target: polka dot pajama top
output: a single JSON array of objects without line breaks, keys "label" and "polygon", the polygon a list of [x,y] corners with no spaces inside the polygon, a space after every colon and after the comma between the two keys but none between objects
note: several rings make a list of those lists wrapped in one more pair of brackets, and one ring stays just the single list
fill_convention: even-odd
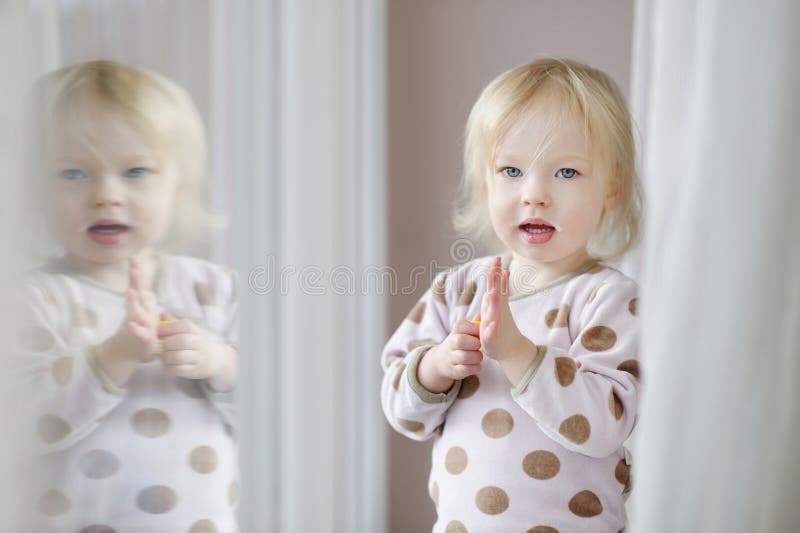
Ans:
[{"label": "polka dot pajama top", "polygon": [[[116,332],[125,318],[125,295],[49,265],[32,273],[25,288],[29,314],[19,339],[20,351],[16,367],[26,391],[24,396],[38,478],[26,517],[31,531],[100,533],[155,532],[237,532],[234,515],[238,492],[235,443],[233,437],[233,394],[215,393],[205,382],[174,377],[164,371],[161,360],[140,364],[124,388],[119,388],[104,375],[95,362],[92,348]],[[155,290],[160,310],[193,320],[221,342],[235,345],[237,323],[236,282],[232,271],[200,259],[161,254]]]},{"label": "polka dot pajama top", "polygon": [[381,356],[385,373],[382,385],[382,406],[392,428],[415,440],[435,439],[428,489],[439,513],[433,532],[506,532],[529,533],[617,532],[625,526],[624,501],[629,490],[629,464],[623,444],[634,426],[639,390],[637,352],[638,320],[636,316],[637,284],[615,269],[599,264],[589,265],[576,274],[561,278],[543,289],[510,299],[511,310],[519,330],[539,347],[526,376],[513,389],[498,362],[485,357],[479,374],[457,382],[449,392],[435,395],[422,388],[416,377],[417,364],[426,350],[445,339],[456,319],[471,319],[479,312],[492,257],[473,260],[456,270],[439,275],[388,342]]}]

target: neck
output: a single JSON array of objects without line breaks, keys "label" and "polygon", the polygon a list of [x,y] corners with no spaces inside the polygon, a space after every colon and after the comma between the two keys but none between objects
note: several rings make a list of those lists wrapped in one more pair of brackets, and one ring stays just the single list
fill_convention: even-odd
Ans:
[{"label": "neck", "polygon": [[[129,286],[129,265],[128,258],[106,263],[100,263],[89,261],[67,254],[63,259],[64,264],[69,270],[86,277],[98,284],[116,291],[124,292]],[[144,277],[145,286],[152,289],[154,285],[157,266],[156,252],[150,248],[139,252],[132,257],[138,261]]]},{"label": "neck", "polygon": [[513,254],[509,265],[510,277],[509,291],[512,297],[516,294],[527,293],[540,289],[565,276],[575,273],[588,264],[592,259],[585,250],[581,250],[572,255],[552,263],[536,262]]}]

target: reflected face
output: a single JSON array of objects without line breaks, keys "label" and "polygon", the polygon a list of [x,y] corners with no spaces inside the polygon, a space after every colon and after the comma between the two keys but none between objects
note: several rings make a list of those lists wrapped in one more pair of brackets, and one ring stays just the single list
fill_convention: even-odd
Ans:
[{"label": "reflected face", "polygon": [[588,259],[586,247],[599,222],[603,209],[612,209],[615,204],[606,179],[594,173],[590,152],[582,129],[577,120],[559,120],[556,127],[549,127],[551,117],[542,106],[538,106],[509,130],[498,148],[492,174],[487,181],[489,207],[491,222],[496,235],[512,252],[515,264],[529,265],[560,274],[567,273]]},{"label": "reflected face", "polygon": [[157,152],[138,130],[119,116],[105,110],[93,108],[81,114],[81,124],[71,124],[69,119],[58,123],[49,145],[46,181],[53,230],[64,245],[70,258],[86,266],[120,262],[154,245],[166,234],[172,219],[177,186],[177,165]]}]

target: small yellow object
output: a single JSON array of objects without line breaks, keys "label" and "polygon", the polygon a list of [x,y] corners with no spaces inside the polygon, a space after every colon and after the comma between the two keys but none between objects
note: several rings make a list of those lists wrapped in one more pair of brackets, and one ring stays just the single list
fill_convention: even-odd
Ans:
[{"label": "small yellow object", "polygon": [[481,322],[481,320],[473,320],[472,323],[477,324],[479,325]]},{"label": "small yellow object", "polygon": [[175,321],[169,320],[161,320],[160,322],[159,320],[159,325],[165,325],[173,323]]}]

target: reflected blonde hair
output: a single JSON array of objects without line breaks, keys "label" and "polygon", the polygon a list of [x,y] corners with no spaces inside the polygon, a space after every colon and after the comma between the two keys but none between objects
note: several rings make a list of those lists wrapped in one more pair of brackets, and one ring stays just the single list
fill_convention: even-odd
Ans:
[{"label": "reflected blonde hair", "polygon": [[643,204],[642,188],[636,169],[635,147],[629,110],[622,94],[615,82],[605,73],[576,61],[553,58],[545,58],[517,67],[501,74],[487,85],[472,108],[466,126],[463,175],[453,219],[456,230],[465,235],[471,235],[482,241],[492,235],[488,206],[487,177],[492,176],[497,149],[505,136],[513,126],[530,114],[535,107],[544,104],[556,104],[547,126],[554,128],[564,119],[581,121],[592,161],[593,172],[611,180],[619,195],[617,207],[608,211],[604,209],[596,230],[588,244],[588,251],[594,259],[610,261],[620,258],[636,244],[639,238]]},{"label": "reflected blonde hair", "polygon": [[[89,114],[97,109],[107,112],[134,127],[151,147],[163,158],[177,164],[178,183],[174,216],[170,230],[163,244],[175,248],[187,247],[201,235],[202,230],[223,225],[222,218],[208,211],[205,191],[207,154],[206,133],[201,117],[188,93],[174,82],[156,73],[109,60],[94,60],[65,67],[44,76],[35,84],[29,103],[26,168],[33,177],[33,187],[29,187],[32,203],[45,192],[45,188],[42,148],[48,145],[53,131],[62,123],[74,125],[83,123]],[[77,130],[75,135],[86,135],[89,132]],[[39,255],[48,255],[48,251],[40,250]]]}]

